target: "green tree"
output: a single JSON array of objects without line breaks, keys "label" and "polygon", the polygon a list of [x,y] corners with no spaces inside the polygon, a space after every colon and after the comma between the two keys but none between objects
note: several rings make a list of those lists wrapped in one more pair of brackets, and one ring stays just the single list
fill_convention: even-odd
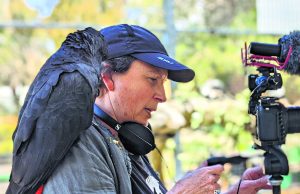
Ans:
[{"label": "green tree", "polygon": [[[0,62],[0,71],[2,75],[0,78],[0,84],[10,86],[14,97],[14,101],[18,111],[20,107],[20,100],[17,91],[17,86],[23,86],[27,85],[31,82],[33,77],[37,71],[36,64],[40,64],[41,57],[39,53],[43,52],[43,45],[39,42],[33,39],[32,38],[34,33],[34,29],[3,29],[1,35],[2,39],[2,43],[0,46],[0,51],[1,55]],[[12,0],[5,3],[7,11],[6,12],[6,18],[10,18],[12,20],[21,21],[25,21],[34,18],[35,14],[31,11],[27,9],[24,9],[25,5],[16,0]]]}]

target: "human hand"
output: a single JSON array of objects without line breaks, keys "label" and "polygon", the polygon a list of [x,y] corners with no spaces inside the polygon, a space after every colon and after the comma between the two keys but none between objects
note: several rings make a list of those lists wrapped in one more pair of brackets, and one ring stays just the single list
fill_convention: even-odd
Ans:
[{"label": "human hand", "polygon": [[[242,179],[239,190],[238,194],[256,194],[259,190],[264,189],[272,189],[272,186],[268,184],[268,177],[265,175],[264,175],[261,167],[254,167],[246,170],[243,174]],[[236,184],[232,186],[226,194],[237,194],[239,183],[236,183]]]},{"label": "human hand", "polygon": [[217,182],[220,178],[221,173],[224,171],[224,166],[220,165],[207,166],[207,163],[203,163],[200,167],[186,174],[183,178],[178,181],[175,185],[168,193],[169,194],[174,194],[178,193],[183,194],[191,194],[189,193],[198,194],[202,194],[204,193],[211,194],[215,193],[215,190],[220,190],[220,186]]}]

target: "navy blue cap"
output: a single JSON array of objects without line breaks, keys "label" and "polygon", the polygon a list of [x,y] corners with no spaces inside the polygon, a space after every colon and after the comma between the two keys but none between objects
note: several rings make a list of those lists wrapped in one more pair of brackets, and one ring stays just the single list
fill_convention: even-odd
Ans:
[{"label": "navy blue cap", "polygon": [[193,70],[180,63],[168,56],[166,49],[164,47],[158,38],[152,33],[146,29],[140,26],[124,24],[117,25],[104,28],[99,32],[103,35],[108,47],[108,59],[129,55],[134,57],[140,60],[156,67],[162,68],[168,70],[168,78],[174,81],[181,82],[189,82],[194,78],[195,74]]}]

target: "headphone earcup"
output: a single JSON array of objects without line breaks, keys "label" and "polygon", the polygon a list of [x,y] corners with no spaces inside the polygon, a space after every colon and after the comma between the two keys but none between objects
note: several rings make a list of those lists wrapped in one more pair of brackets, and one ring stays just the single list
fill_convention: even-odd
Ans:
[{"label": "headphone earcup", "polygon": [[126,150],[136,155],[143,155],[147,154],[151,151],[156,147],[154,137],[152,133],[150,124],[146,127],[138,123],[132,122],[127,122],[120,124],[110,116],[106,113],[99,107],[95,104],[94,107],[94,114],[113,129],[117,131],[120,139]]},{"label": "headphone earcup", "polygon": [[118,130],[119,137],[122,143],[127,150],[132,153],[139,155],[144,155],[148,153],[153,150],[156,146],[155,145],[155,140],[152,132],[150,128],[144,126],[138,123],[132,122],[124,122],[126,123],[122,123],[122,125],[119,131]]}]

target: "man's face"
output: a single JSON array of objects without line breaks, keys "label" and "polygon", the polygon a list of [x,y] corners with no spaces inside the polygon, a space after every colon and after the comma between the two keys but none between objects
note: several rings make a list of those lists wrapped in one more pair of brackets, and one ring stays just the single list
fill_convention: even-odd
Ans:
[{"label": "man's face", "polygon": [[115,73],[111,76],[114,83],[114,90],[110,92],[110,97],[111,101],[117,121],[120,123],[127,121],[133,121],[147,126],[148,119],[151,117],[151,113],[157,109],[158,103],[167,101],[166,99],[164,87],[164,83],[167,78],[168,72],[166,70],[152,66],[139,60],[135,60],[131,65],[129,69],[124,73]]}]

